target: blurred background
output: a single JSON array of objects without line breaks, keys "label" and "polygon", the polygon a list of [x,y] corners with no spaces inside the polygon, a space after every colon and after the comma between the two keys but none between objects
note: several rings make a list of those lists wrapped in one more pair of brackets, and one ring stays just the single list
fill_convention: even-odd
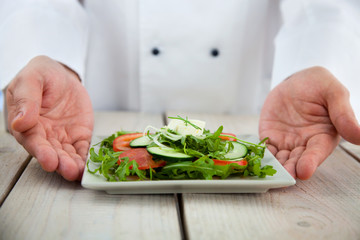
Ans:
[{"label": "blurred background", "polygon": [[1,90],[0,92],[0,111],[4,110],[3,109],[3,94]]}]

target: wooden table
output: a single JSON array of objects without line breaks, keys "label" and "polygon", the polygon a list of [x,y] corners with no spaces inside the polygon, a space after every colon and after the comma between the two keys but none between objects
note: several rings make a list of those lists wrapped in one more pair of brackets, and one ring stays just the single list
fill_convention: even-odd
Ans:
[{"label": "wooden table", "polygon": [[[343,142],[321,166],[310,180],[304,181],[298,180],[296,185],[288,188],[274,189],[262,194],[177,194],[155,195],[109,195],[101,191],[95,191],[82,188],[79,182],[68,182],[55,173],[48,173],[42,170],[36,160],[30,157],[8,133],[0,131],[0,239],[166,239],[360,239],[360,147]],[[120,129],[141,130],[148,124],[161,127],[164,123],[165,116],[158,114],[152,114],[121,112],[105,112],[96,114],[94,135],[109,135]],[[257,116],[241,116],[198,114],[185,114],[189,117],[206,120],[208,129],[213,130],[221,124],[224,125],[224,131],[242,134],[256,134],[258,121]],[[179,113],[167,113],[174,116]],[[4,125],[1,117],[0,125]]]}]

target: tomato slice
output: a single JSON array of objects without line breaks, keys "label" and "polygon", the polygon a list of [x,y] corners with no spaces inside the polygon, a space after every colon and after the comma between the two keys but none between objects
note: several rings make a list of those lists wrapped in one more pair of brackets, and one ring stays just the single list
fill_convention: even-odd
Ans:
[{"label": "tomato slice", "polygon": [[221,160],[217,159],[213,159],[214,163],[214,165],[224,166],[232,163],[236,163],[241,166],[246,166],[247,164],[247,160],[242,159],[242,160],[235,161]]},{"label": "tomato slice", "polygon": [[125,134],[118,137],[114,139],[113,144],[113,150],[117,152],[120,151],[124,151],[132,149],[130,146],[130,142],[135,139],[143,136],[143,133],[128,133],[130,134]]},{"label": "tomato slice", "polygon": [[137,167],[141,170],[152,168],[155,168],[165,166],[166,162],[162,160],[160,160],[156,162],[152,159],[152,155],[148,153],[148,151],[144,148],[132,148],[134,149],[127,150],[121,153],[119,157],[118,164],[120,164],[122,160],[121,159],[121,158],[128,157],[130,161],[135,160],[139,166]]},{"label": "tomato slice", "polygon": [[228,135],[236,137],[236,135],[231,133],[220,133],[222,134],[218,137],[222,139],[222,140],[235,141],[237,140],[235,138],[231,138],[227,136],[220,136],[223,135]]}]

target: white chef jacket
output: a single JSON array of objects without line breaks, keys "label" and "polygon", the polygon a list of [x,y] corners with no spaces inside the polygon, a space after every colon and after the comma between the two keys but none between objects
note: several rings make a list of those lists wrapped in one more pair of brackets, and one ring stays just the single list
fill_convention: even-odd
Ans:
[{"label": "white chef jacket", "polygon": [[360,89],[358,74],[360,58],[360,2],[356,0],[343,1],[329,0],[280,1],[260,0],[108,0],[85,0],[80,3],[74,0],[2,0],[0,10],[0,79],[2,89],[30,59],[38,55],[46,55],[68,66],[78,73],[88,91],[95,110],[128,110],[161,112],[168,109],[215,113],[258,113],[269,90],[290,75],[305,68],[318,65],[328,68],[351,92],[351,101],[358,114],[360,113],[360,99],[355,90]]}]

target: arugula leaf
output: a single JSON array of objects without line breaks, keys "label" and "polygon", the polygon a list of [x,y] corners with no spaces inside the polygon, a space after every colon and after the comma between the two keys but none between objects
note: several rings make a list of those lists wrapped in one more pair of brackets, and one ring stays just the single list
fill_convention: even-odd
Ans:
[{"label": "arugula leaf", "polygon": [[127,157],[121,159],[123,160],[120,164],[116,170],[115,173],[116,176],[118,181],[126,181],[128,176],[135,176],[135,175],[139,177],[139,180],[143,180],[147,179],[146,175],[146,171],[138,169],[138,165],[136,161],[135,160],[129,161],[129,158]]},{"label": "arugula leaf", "polygon": [[205,179],[209,180],[219,172],[214,167],[214,162],[207,157],[202,157],[197,160],[193,162],[189,161],[178,162],[169,164],[163,167],[161,171],[155,174],[155,177],[161,179]]},{"label": "arugula leaf", "polygon": [[[126,181],[127,176],[138,176],[141,181],[147,179],[146,175],[146,171],[138,169],[138,165],[135,160],[129,161],[128,157],[124,158],[124,160],[119,163],[119,156],[122,152],[114,152],[111,148],[101,147],[98,154],[94,151],[94,147],[90,149],[90,160],[87,164],[89,172],[94,174],[98,172],[102,175],[109,181]],[[90,161],[97,164],[97,168],[92,171],[89,166]]]},{"label": "arugula leaf", "polygon": [[155,174],[155,177],[159,179],[178,179],[176,180],[185,179],[199,179],[212,180],[214,176],[221,177],[219,178],[224,179],[233,174],[243,173],[247,166],[242,166],[235,163],[232,163],[228,165],[223,166],[215,165],[213,160],[205,156],[193,162],[189,161],[180,162],[174,163],[169,164],[163,167],[161,171]]}]

